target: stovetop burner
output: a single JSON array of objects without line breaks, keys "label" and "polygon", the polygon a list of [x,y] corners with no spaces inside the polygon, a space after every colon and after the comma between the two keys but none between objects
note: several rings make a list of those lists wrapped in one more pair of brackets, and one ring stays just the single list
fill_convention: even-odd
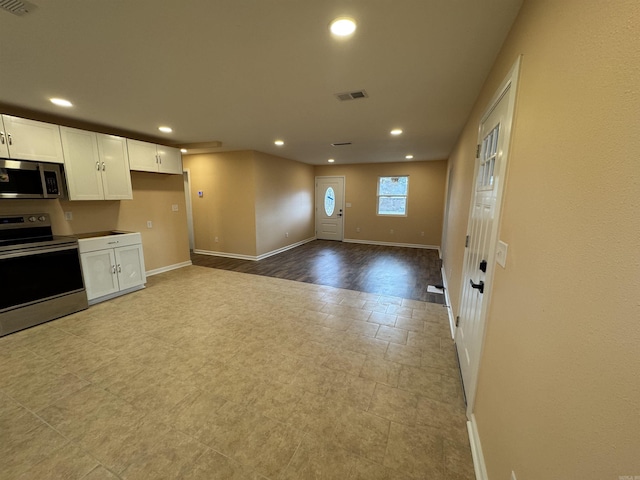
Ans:
[{"label": "stovetop burner", "polygon": [[70,237],[53,235],[49,215],[45,213],[39,214],[13,215],[0,217],[0,253],[12,252],[20,250],[26,250],[36,248],[51,247],[76,243],[77,239]]}]

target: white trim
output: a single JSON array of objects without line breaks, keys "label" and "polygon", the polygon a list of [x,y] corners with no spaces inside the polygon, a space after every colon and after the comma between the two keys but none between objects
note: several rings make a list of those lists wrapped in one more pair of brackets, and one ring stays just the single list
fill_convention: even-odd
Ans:
[{"label": "white trim", "polygon": [[264,254],[262,254],[256,257],[256,260],[261,260],[269,257],[289,250],[310,242],[316,240],[315,236],[314,236],[287,246],[280,248]]},{"label": "white trim", "polygon": [[189,238],[190,246],[189,244],[190,249],[195,249],[195,238],[193,216],[192,194],[191,183],[191,173],[189,168],[183,168],[183,183],[184,181],[184,174],[186,173],[187,177],[187,181],[188,191],[185,190],[185,206],[187,218],[187,223]]},{"label": "white trim", "polygon": [[192,265],[192,261],[186,261],[176,264],[170,265],[147,271],[145,276],[151,276],[169,271],[188,266]]},{"label": "white trim", "polygon": [[447,309],[448,316],[452,339],[455,339],[455,332],[456,328],[455,324],[455,320],[452,309],[450,297],[449,295],[448,284],[444,266],[441,269],[441,274],[443,282],[445,299],[445,306]]},{"label": "white trim", "polygon": [[471,449],[476,479],[477,480],[488,480],[488,474],[487,472],[481,445],[480,438],[475,417],[475,415],[471,413],[471,419],[467,422],[467,426]]},{"label": "white trim", "polygon": [[195,249],[194,253],[198,254],[245,260],[258,261],[289,250],[315,240],[315,237],[311,237],[306,239],[266,253],[256,256],[223,252],[210,251],[206,250]]},{"label": "white trim", "polygon": [[391,246],[413,248],[428,249],[437,250],[440,258],[441,255],[440,246],[434,245],[415,244],[401,243],[387,242],[366,240],[350,239],[344,239],[343,242],[348,243],[366,244],[371,245]]},{"label": "white trim", "polygon": [[257,260],[257,257],[248,255],[230,253],[213,251],[197,249],[194,249],[193,253],[198,254],[214,256],[237,259],[246,260]]}]

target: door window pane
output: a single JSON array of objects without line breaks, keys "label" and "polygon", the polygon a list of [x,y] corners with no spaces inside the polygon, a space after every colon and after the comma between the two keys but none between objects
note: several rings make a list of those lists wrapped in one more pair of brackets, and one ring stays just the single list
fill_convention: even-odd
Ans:
[{"label": "door window pane", "polygon": [[330,217],[334,213],[335,207],[335,193],[333,187],[328,187],[325,193],[324,200],[324,207],[326,216]]}]

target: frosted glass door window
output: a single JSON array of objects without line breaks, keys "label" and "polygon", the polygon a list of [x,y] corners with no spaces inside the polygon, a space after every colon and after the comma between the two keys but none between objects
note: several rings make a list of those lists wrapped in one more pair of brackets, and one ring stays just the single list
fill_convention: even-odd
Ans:
[{"label": "frosted glass door window", "polygon": [[329,217],[333,215],[335,208],[335,193],[333,187],[327,187],[324,198],[324,204],[325,214]]}]

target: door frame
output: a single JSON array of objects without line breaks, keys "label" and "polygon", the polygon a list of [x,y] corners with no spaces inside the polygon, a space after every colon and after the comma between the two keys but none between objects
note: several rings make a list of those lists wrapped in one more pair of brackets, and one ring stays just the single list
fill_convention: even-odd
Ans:
[{"label": "door frame", "polygon": [[192,206],[191,183],[191,178],[190,169],[184,167],[183,172],[183,183],[186,183],[185,194],[185,205],[187,220],[187,225],[189,240],[189,247],[192,252],[195,248],[195,239],[194,232],[193,215]]},{"label": "door frame", "polygon": [[[503,132],[504,146],[501,158],[499,174],[502,180],[496,198],[495,211],[495,217],[489,237],[489,253],[487,261],[492,267],[487,269],[480,318],[479,353],[473,381],[473,394],[466,397],[467,406],[466,415],[470,420],[473,414],[479,374],[486,335],[487,317],[492,296],[493,278],[496,264],[495,256],[501,224],[503,199],[507,181],[506,173],[512,138],[512,130],[517,92],[517,87],[521,61],[521,54],[516,60],[490,101],[479,121],[477,132],[477,143],[482,144],[481,131],[483,125],[500,101],[507,95],[507,110]],[[476,182],[479,164],[474,154],[474,167],[472,191],[466,232],[468,236],[472,221],[473,209],[476,193]],[[462,280],[458,304],[461,309],[464,294],[465,270],[469,249],[465,248],[461,276]],[[458,338],[458,328],[456,328],[456,342]]]},{"label": "door frame", "polygon": [[[338,178],[342,179],[342,198],[343,202],[342,217],[342,238],[340,238],[340,241],[344,241],[344,236],[346,209],[345,195],[346,187],[346,177],[339,175],[325,175],[321,176],[315,176],[314,181],[314,203],[316,203],[318,196],[318,180],[323,179],[327,179]],[[318,211],[319,205],[315,204],[314,213],[314,236],[317,240],[318,215]]]}]

